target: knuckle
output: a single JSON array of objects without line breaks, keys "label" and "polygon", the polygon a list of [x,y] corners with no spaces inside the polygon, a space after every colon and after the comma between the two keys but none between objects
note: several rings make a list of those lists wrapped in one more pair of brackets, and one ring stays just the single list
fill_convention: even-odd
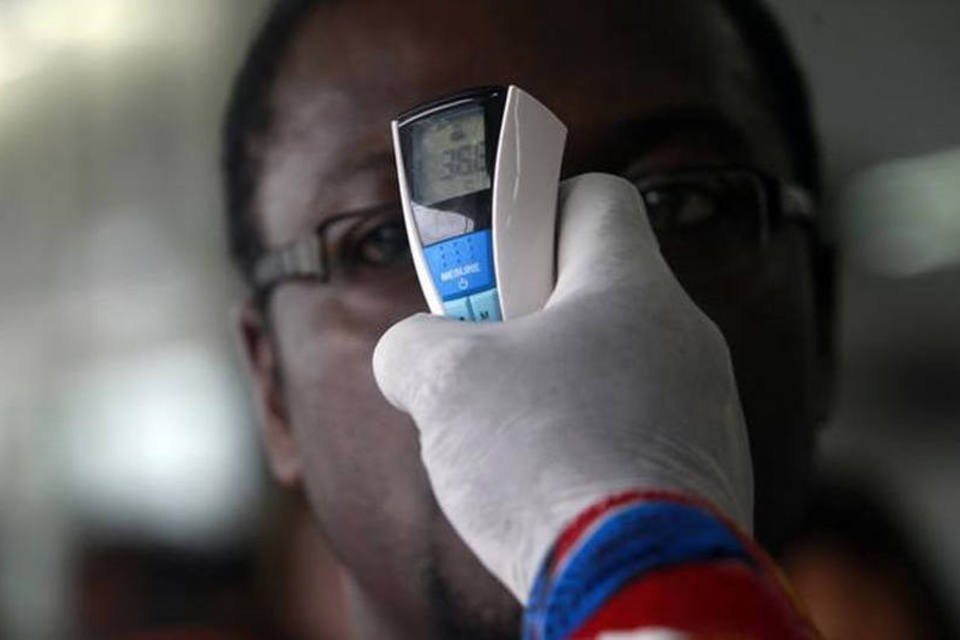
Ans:
[{"label": "knuckle", "polygon": [[445,336],[439,343],[427,346],[423,355],[429,376],[424,381],[426,390],[432,397],[449,399],[455,396],[464,378],[464,371],[471,370],[475,371],[484,357],[484,350],[482,341],[478,336],[459,334]]},{"label": "knuckle", "polygon": [[697,323],[698,332],[701,338],[700,343],[701,347],[713,362],[725,364],[729,363],[731,359],[729,347],[725,336],[719,326],[708,316],[700,309],[696,307]]}]

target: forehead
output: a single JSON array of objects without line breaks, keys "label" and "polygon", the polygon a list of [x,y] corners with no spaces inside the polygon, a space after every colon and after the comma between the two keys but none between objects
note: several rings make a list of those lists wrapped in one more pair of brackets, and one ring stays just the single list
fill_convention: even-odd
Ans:
[{"label": "forehead", "polygon": [[[670,2],[601,0],[589,4],[573,0],[512,2],[424,0],[345,0],[321,4],[298,30],[278,74],[272,98],[274,124],[263,158],[256,205],[267,246],[286,242],[330,213],[376,204],[397,197],[388,124],[401,110],[469,86],[517,84],[545,102],[570,129],[565,168],[610,170],[623,131],[651,130],[643,124],[663,122],[665,113],[722,123],[732,132],[745,131],[743,155],[762,153],[765,140],[778,138],[770,114],[764,110],[750,65],[735,31],[716,3],[688,0]],[[669,124],[658,133],[670,135]]]}]

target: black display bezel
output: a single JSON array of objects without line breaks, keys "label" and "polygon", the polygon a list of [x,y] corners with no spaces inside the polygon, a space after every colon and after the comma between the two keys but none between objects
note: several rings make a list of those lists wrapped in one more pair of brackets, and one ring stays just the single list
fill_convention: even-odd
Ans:
[{"label": "black display bezel", "polygon": [[[456,93],[422,105],[401,114],[397,120],[398,135],[404,164],[404,178],[410,198],[414,203],[417,196],[415,182],[406,172],[412,165],[413,129],[410,125],[446,112],[468,106],[481,106],[484,115],[486,168],[491,180],[491,187],[430,205],[437,208],[446,208],[459,211],[469,211],[477,229],[487,229],[491,228],[492,187],[497,151],[507,91],[506,87],[480,87]],[[422,236],[418,227],[418,236]]]}]

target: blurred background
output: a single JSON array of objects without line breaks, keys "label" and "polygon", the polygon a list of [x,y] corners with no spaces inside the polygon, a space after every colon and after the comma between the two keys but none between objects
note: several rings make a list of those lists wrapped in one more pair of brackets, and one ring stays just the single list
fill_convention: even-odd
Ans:
[{"label": "blurred background", "polygon": [[[274,496],[265,475],[231,329],[230,310],[241,293],[226,264],[217,168],[219,121],[233,72],[266,1],[262,0],[0,0],[0,557],[0,639],[110,637],[137,629],[184,624],[223,625],[303,638],[337,637],[339,611],[332,565],[295,496]],[[840,381],[836,410],[820,436],[825,500],[809,524],[810,535],[857,536],[855,524],[876,516],[895,522],[896,538],[909,547],[909,569],[944,618],[960,623],[960,119],[960,4],[953,0],[774,0],[810,75],[824,146],[834,231],[845,252],[840,281]],[[810,567],[812,547],[797,543],[785,559],[787,567]],[[329,589],[328,611],[300,603],[296,594]]]}]

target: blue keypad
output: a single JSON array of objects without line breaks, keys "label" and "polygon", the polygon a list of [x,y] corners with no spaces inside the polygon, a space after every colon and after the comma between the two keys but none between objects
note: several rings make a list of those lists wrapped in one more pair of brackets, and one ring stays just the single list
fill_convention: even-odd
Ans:
[{"label": "blue keypad", "polygon": [[446,302],[444,304],[445,316],[463,321],[471,321],[475,319],[471,309],[468,296],[459,299]]},{"label": "blue keypad", "polygon": [[501,316],[497,289],[493,288],[471,296],[469,298],[474,320],[479,321],[501,321]]},{"label": "blue keypad", "polygon": [[495,287],[495,281],[492,260],[491,230],[484,230],[460,236],[424,247],[424,255],[433,279],[442,300],[446,301],[471,295]]}]

